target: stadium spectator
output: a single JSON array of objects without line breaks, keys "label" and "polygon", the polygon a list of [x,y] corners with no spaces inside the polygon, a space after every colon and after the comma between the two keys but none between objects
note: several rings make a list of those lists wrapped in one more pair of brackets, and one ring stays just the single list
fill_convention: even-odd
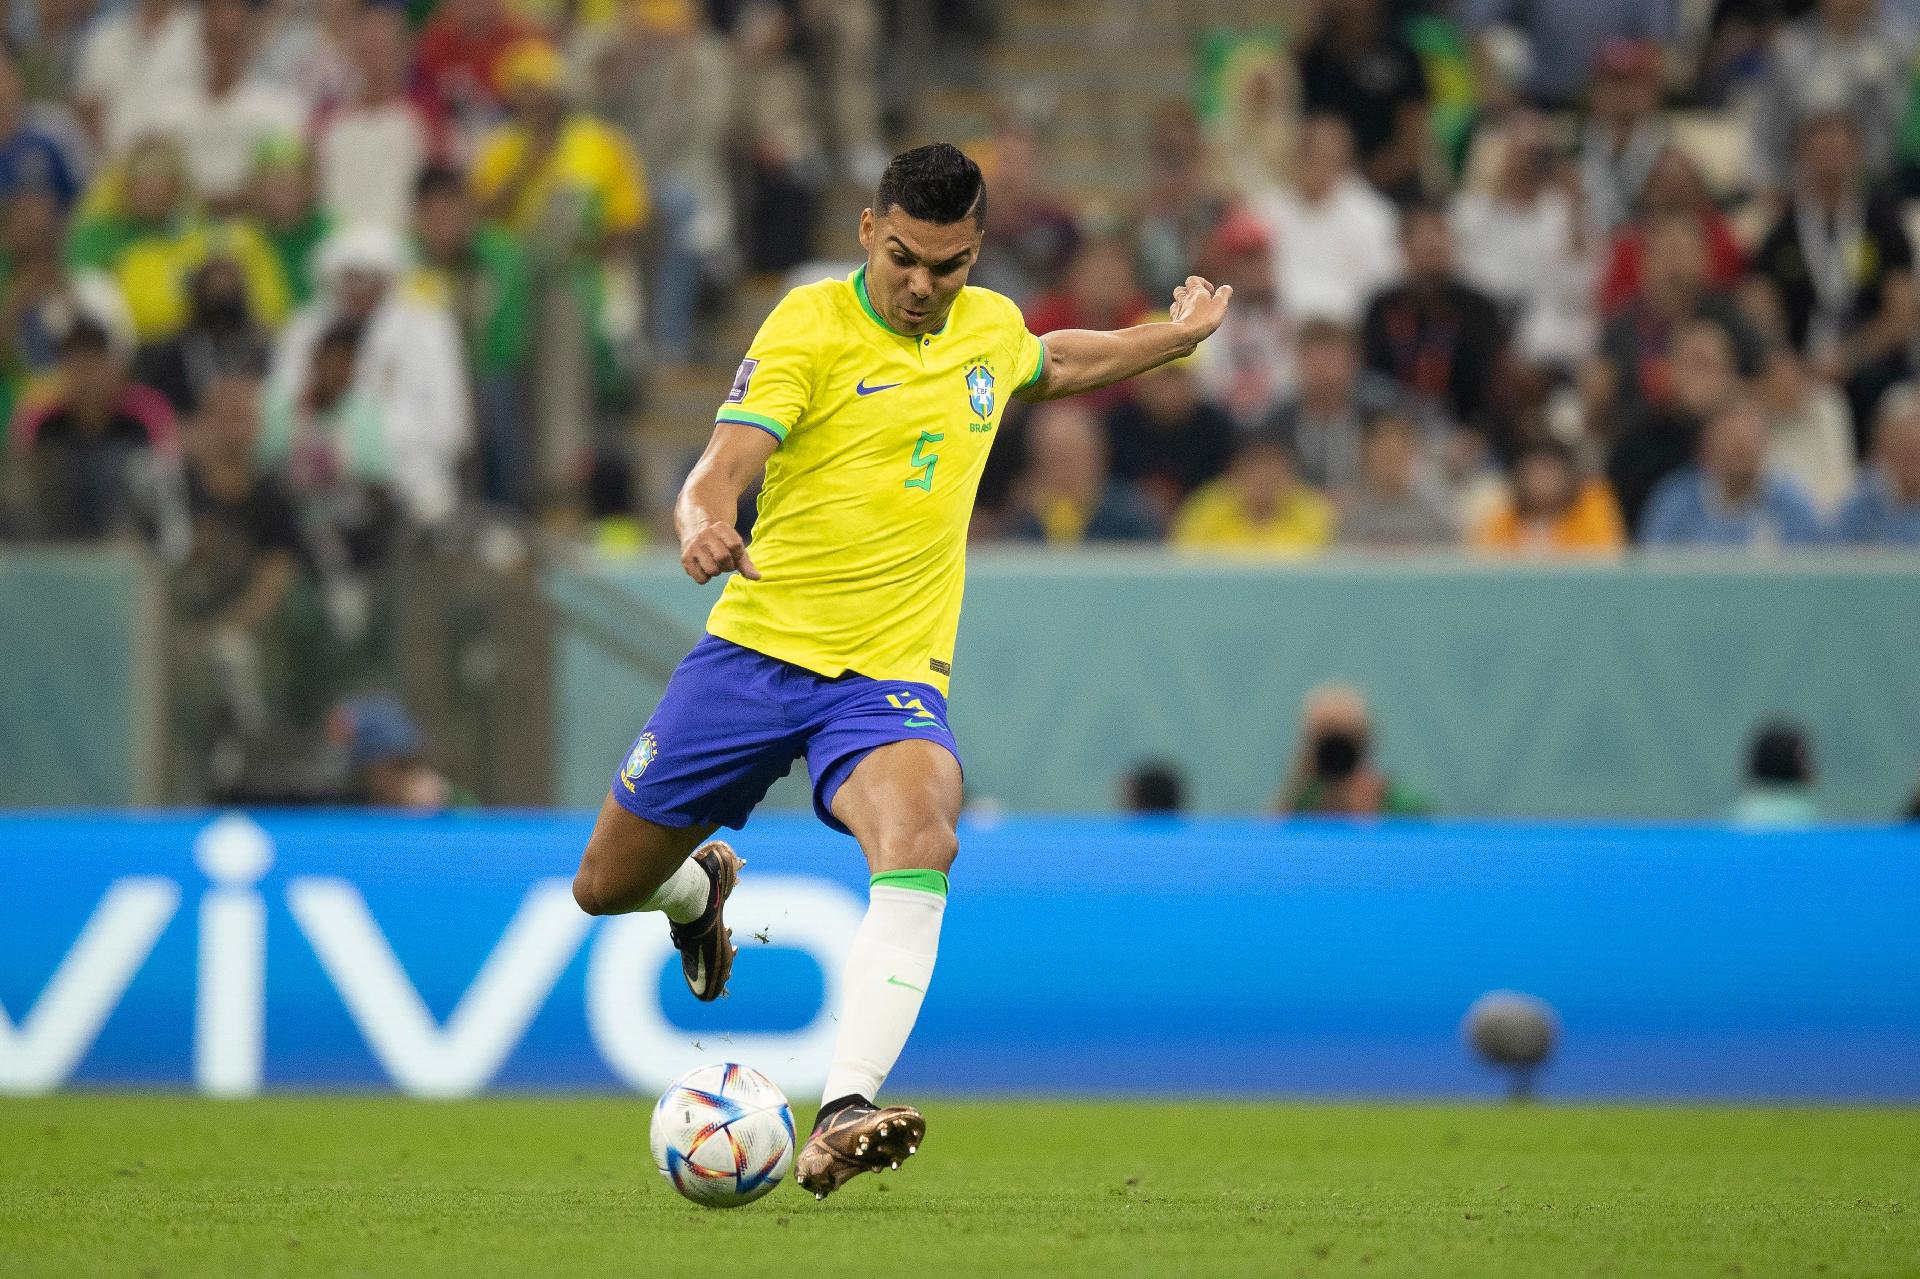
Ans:
[{"label": "stadium spectator", "polygon": [[1629,420],[1646,410],[1666,407],[1673,391],[1673,368],[1669,356],[1677,331],[1698,317],[1716,320],[1732,339],[1738,368],[1743,374],[1757,371],[1758,343],[1732,298],[1712,290],[1707,281],[1705,245],[1696,221],[1692,217],[1667,215],[1654,219],[1647,229],[1645,278],[1642,291],[1608,322],[1603,334],[1600,358],[1613,393],[1614,411]]},{"label": "stadium spectator", "polygon": [[539,271],[536,278],[537,331],[531,389],[533,419],[539,426],[534,453],[535,473],[544,485],[562,486],[574,474],[595,429],[601,403],[624,392],[637,357],[640,304],[635,268],[639,233],[648,216],[648,201],[639,159],[622,134],[571,105],[563,62],[550,44],[529,40],[507,51],[498,73],[513,110],[512,118],[487,137],[470,178],[483,215],[522,236]]},{"label": "stadium spectator", "polygon": [[1732,337],[1718,321],[1698,318],[1679,327],[1673,340],[1668,393],[1664,406],[1643,410],[1610,446],[1605,469],[1628,529],[1638,531],[1645,502],[1661,481],[1694,458],[1705,422],[1737,397],[1741,389]]},{"label": "stadium spectator", "polygon": [[1425,434],[1405,410],[1377,414],[1364,425],[1359,481],[1334,495],[1338,512],[1338,541],[1340,545],[1384,550],[1452,545],[1459,537],[1433,468],[1423,456]]},{"label": "stadium spectator", "polygon": [[576,55],[592,69],[596,110],[630,136],[654,185],[658,239],[649,292],[652,342],[663,360],[684,361],[692,356],[696,313],[704,283],[723,280],[735,267],[733,194],[726,169],[733,106],[730,56],[724,40],[703,26],[692,0],[654,0],[625,6],[607,22],[582,30]]},{"label": "stadium spectator", "polygon": [[1803,357],[1783,342],[1770,350],[1754,388],[1769,420],[1768,466],[1796,480],[1823,513],[1831,513],[1853,489],[1857,472],[1850,418],[1845,399],[1836,388],[1810,374]]},{"label": "stadium spectator", "polygon": [[1330,0],[1318,7],[1318,26],[1299,56],[1305,110],[1339,116],[1349,127],[1362,172],[1378,191],[1400,200],[1419,196],[1427,148],[1428,86],[1419,56],[1385,19],[1382,0]]},{"label": "stadium spectator", "polygon": [[226,256],[238,264],[246,278],[250,311],[262,325],[273,328],[286,317],[289,306],[288,287],[273,249],[254,228],[243,222],[210,222],[198,216],[178,145],[158,136],[138,143],[121,163],[104,172],[71,223],[66,250],[68,265],[75,270],[99,270],[112,277],[124,299],[139,341],[156,342],[175,334],[188,321],[189,303],[186,285],[194,270],[212,256]]},{"label": "stadium spectator", "polygon": [[355,23],[365,0],[301,0],[275,6],[256,61],[261,76],[292,91],[310,111],[345,99],[353,93],[358,75],[351,52],[355,36]]},{"label": "stadium spectator", "polygon": [[1791,722],[1773,721],[1758,727],[1750,744],[1744,789],[1731,808],[1730,819],[1735,825],[1751,829],[1791,829],[1816,825],[1820,816],[1814,795],[1815,773],[1810,743],[1804,730]]},{"label": "stadium spectator", "polygon": [[[1138,324],[1147,314],[1148,303],[1134,279],[1132,250],[1119,235],[1091,235],[1080,240],[1060,285],[1033,300],[1025,309],[1029,330],[1042,335],[1062,329],[1116,330]],[[1126,397],[1130,388],[1122,382],[1081,396],[1092,410],[1102,413]]]},{"label": "stadium spectator", "polygon": [[59,340],[56,378],[45,399],[19,409],[8,436],[14,464],[9,468],[11,524],[25,535],[55,541],[94,540],[136,531],[174,461],[178,444],[174,416],[159,393],[128,381],[126,357],[116,349],[106,327],[88,316],[74,319]]},{"label": "stadium spectator", "polygon": [[1303,702],[1300,727],[1293,761],[1272,806],[1274,813],[1284,815],[1375,816],[1410,816],[1430,813],[1433,805],[1427,798],[1382,771],[1373,758],[1374,729],[1365,698],[1357,689],[1343,685],[1323,685],[1310,691]]},{"label": "stadium spectator", "polygon": [[1219,108],[1207,122],[1210,167],[1223,191],[1242,199],[1264,189],[1292,170],[1297,153],[1301,115],[1301,89],[1296,62],[1276,40],[1256,37],[1239,41],[1222,71]]},{"label": "stadium spectator", "polygon": [[1759,550],[1816,544],[1824,533],[1810,501],[1794,482],[1766,470],[1766,423],[1759,405],[1744,397],[1721,409],[1710,419],[1701,438],[1698,463],[1673,472],[1654,490],[1643,516],[1640,540],[1647,545],[1671,547],[1717,547]]},{"label": "stadium spectator", "polygon": [[1920,547],[1920,394],[1909,384],[1894,388],[1882,401],[1875,435],[1873,463],[1862,475],[1856,490],[1840,510],[1834,529],[1839,541],[1853,545]]},{"label": "stadium spectator", "polygon": [[1592,270],[1575,194],[1567,189],[1578,181],[1578,171],[1555,161],[1544,120],[1533,112],[1517,111],[1499,126],[1500,156],[1492,185],[1487,191],[1465,190],[1456,198],[1451,214],[1462,278],[1495,299],[1522,361],[1559,370],[1573,368],[1591,348],[1596,335],[1591,299]]},{"label": "stadium spectator", "polygon": [[1293,314],[1302,318],[1329,318],[1346,324],[1357,321],[1365,301],[1399,274],[1394,207],[1354,173],[1350,131],[1336,116],[1308,116],[1301,129],[1299,156],[1291,185],[1254,193],[1248,204],[1265,223],[1276,246],[1277,289]]},{"label": "stadium spectator", "polygon": [[[1138,274],[1147,295],[1154,298],[1168,297],[1207,254],[1210,241],[1228,213],[1228,199],[1208,175],[1205,143],[1198,118],[1190,104],[1174,101],[1161,103],[1153,112],[1147,144],[1147,175],[1144,190],[1134,212],[1134,238],[1138,245]],[[1236,305],[1241,300],[1242,287],[1235,286]]]},{"label": "stadium spectator", "polygon": [[1744,255],[1730,219],[1716,206],[1696,162],[1680,148],[1669,146],[1658,155],[1633,203],[1634,217],[1618,226],[1609,245],[1599,287],[1600,311],[1612,315],[1642,292],[1647,227],[1665,217],[1691,218],[1697,221],[1707,252],[1706,283],[1711,290],[1730,291],[1740,283],[1745,269]]},{"label": "stadium spectator", "polygon": [[304,399],[313,365],[312,354],[322,335],[343,319],[359,323],[362,336],[356,361],[355,384],[375,404],[386,429],[394,492],[412,521],[437,526],[453,514],[459,495],[459,465],[470,447],[472,430],[466,363],[459,330],[445,304],[400,283],[406,251],[398,236],[379,226],[349,226],[334,232],[319,250],[317,299],[293,317],[280,335],[274,352],[271,388],[292,403]]},{"label": "stadium spectator", "polygon": [[70,106],[79,96],[77,82],[83,49],[94,17],[95,0],[37,0],[30,4],[13,6],[9,33],[26,95],[31,102],[51,106],[77,125],[79,121]]},{"label": "stadium spectator", "polygon": [[386,694],[357,697],[340,704],[329,718],[328,735],[346,750],[352,779],[349,800],[368,806],[403,810],[416,813],[434,813],[446,810],[456,798],[452,785],[426,761],[423,735],[398,699]]},{"label": "stadium spectator", "polygon": [[316,250],[333,228],[335,220],[317,205],[310,150],[299,138],[283,137],[269,141],[254,153],[248,225],[272,248],[293,306],[304,306],[314,294],[313,259]]},{"label": "stadium spectator", "polygon": [[1606,481],[1596,478],[1580,483],[1572,450],[1559,441],[1543,438],[1525,443],[1515,458],[1510,489],[1496,509],[1473,530],[1472,545],[1481,550],[1528,555],[1543,555],[1572,552],[1616,552],[1626,544],[1622,514]]},{"label": "stadium spectator", "polygon": [[1912,37],[1883,15],[1877,0],[1817,0],[1814,11],[1782,28],[1771,41],[1768,71],[1755,96],[1751,165],[1761,186],[1783,192],[1790,184],[1796,158],[1805,159],[1803,139],[1807,124],[1824,115],[1842,115],[1855,122],[1863,170],[1878,180],[1891,173],[1896,130],[1905,111],[1910,91]]},{"label": "stadium spectator", "polygon": [[1130,384],[1132,394],[1109,411],[1105,423],[1115,479],[1134,488],[1144,498],[1162,529],[1169,525],[1178,507],[1198,486],[1217,477],[1226,467],[1235,446],[1235,428],[1224,410],[1201,396],[1191,356],[1137,377]]},{"label": "stadium spectator", "polygon": [[[35,381],[53,367],[60,330],[73,316],[72,290],[61,260],[60,211],[52,195],[42,191],[17,194],[0,205],[0,422],[11,423],[16,406]],[[0,445],[4,445],[4,428],[0,428]]]},{"label": "stadium spectator", "polygon": [[1505,336],[1495,304],[1486,295],[1459,280],[1454,269],[1452,235],[1442,207],[1415,202],[1401,213],[1401,240],[1405,280],[1374,296],[1367,306],[1362,327],[1362,347],[1367,368],[1398,383],[1404,390],[1454,422],[1497,437],[1495,382],[1504,354]]},{"label": "stadium spectator", "polygon": [[166,134],[180,141],[187,173],[199,197],[216,213],[235,213],[244,201],[253,156],[260,145],[274,138],[303,131],[307,114],[305,104],[290,90],[257,74],[253,66],[259,31],[254,0],[200,0],[200,38],[204,61],[200,77],[168,85],[141,105],[142,129]]},{"label": "stadium spectator", "polygon": [[1246,436],[1224,475],[1196,491],[1180,509],[1171,531],[1171,541],[1181,548],[1238,551],[1266,554],[1301,555],[1318,553],[1333,540],[1336,514],[1330,501],[1302,480],[1296,454],[1289,438],[1282,431],[1264,429]]},{"label": "stadium spectator", "polygon": [[1123,780],[1121,806],[1125,812],[1136,815],[1172,815],[1184,812],[1187,805],[1185,778],[1174,764],[1164,761],[1146,761],[1132,769]]},{"label": "stadium spectator", "polygon": [[1325,319],[1309,321],[1300,328],[1295,397],[1277,407],[1263,424],[1290,438],[1305,481],[1321,489],[1340,490],[1359,482],[1361,460],[1361,426],[1365,420],[1398,407],[1402,396],[1391,381],[1362,367],[1355,334],[1341,324]]},{"label": "stadium spectator", "polygon": [[231,783],[244,765],[246,748],[270,726],[278,707],[276,669],[287,664],[281,638],[297,570],[299,540],[292,505],[278,483],[261,472],[253,456],[257,442],[259,383],[252,375],[229,373],[211,382],[185,432],[186,465],[181,496],[158,514],[154,533],[169,568],[169,596],[177,630],[173,651],[173,740],[181,766],[196,775],[196,790],[216,790]]},{"label": "stadium spectator", "polygon": [[200,18],[195,6],[186,0],[136,0],[121,7],[107,9],[88,27],[75,77],[78,106],[89,131],[110,158],[124,152],[152,123],[154,105],[185,89],[197,88],[203,81],[205,59]]},{"label": "stadium spectator", "polygon": [[359,322],[341,318],[323,333],[315,346],[305,387],[296,401],[288,384],[268,388],[258,456],[296,502],[303,552],[317,582],[335,663],[369,657],[362,646],[379,639],[378,625],[392,616],[375,617],[380,574],[386,569],[397,540],[399,511],[392,492],[392,459],[379,404],[356,384],[355,367],[361,335]]},{"label": "stadium spectator", "polygon": [[246,370],[258,375],[265,370],[269,352],[269,337],[250,315],[244,274],[233,260],[217,256],[208,259],[193,272],[188,281],[189,314],[186,326],[174,336],[139,350],[132,369],[136,380],[162,393],[177,416],[193,415],[208,383],[220,374]]},{"label": "stadium spectator", "polygon": [[452,125],[461,154],[470,154],[485,132],[505,113],[505,94],[500,83],[500,63],[509,50],[535,34],[507,12],[502,0],[440,0],[421,30],[416,57],[417,79]]},{"label": "stadium spectator", "polygon": [[984,165],[993,208],[988,219],[978,266],[970,278],[972,282],[1005,294],[1024,306],[1060,281],[1079,241],[1075,214],[1052,189],[1047,180],[1038,137],[1031,128],[1010,119],[1003,122],[990,139]]},{"label": "stadium spectator", "polygon": [[1012,539],[1070,545],[1083,542],[1152,540],[1159,534],[1151,511],[1139,494],[1110,475],[1107,447],[1096,418],[1083,404],[1059,401],[1035,408],[1027,427],[1027,467],[1016,486],[1018,508],[1006,532]]},{"label": "stadium spectator", "polygon": [[1596,68],[1606,68],[1610,53],[1617,66],[1620,47],[1657,48],[1676,34],[1675,0],[1468,0],[1458,11],[1462,23],[1483,39],[1490,29],[1505,28],[1516,32],[1524,41],[1529,71],[1525,86],[1531,101],[1554,110],[1578,107]]},{"label": "stadium spectator", "polygon": [[319,202],[328,215],[339,223],[369,223],[400,230],[409,225],[417,176],[444,147],[445,141],[430,110],[431,98],[411,90],[410,37],[403,11],[387,3],[367,6],[352,22],[350,50],[356,86],[352,95],[322,111],[315,120],[313,145]]},{"label": "stadium spectator", "polygon": [[447,307],[460,327],[468,357],[480,451],[482,495],[491,501],[524,510],[531,508],[533,493],[532,459],[528,427],[528,403],[534,324],[534,278],[525,245],[506,228],[481,221],[461,175],[449,169],[431,168],[421,175],[416,196],[415,228],[419,265],[413,283],[417,291]]},{"label": "stadium spectator", "polygon": [[63,147],[31,120],[24,85],[13,57],[0,49],[0,201],[28,192],[44,192],[53,196],[63,213],[78,193],[78,181]]},{"label": "stadium spectator", "polygon": [[1623,38],[1610,40],[1601,48],[1594,64],[1589,109],[1580,139],[1580,162],[1589,226],[1602,244],[1629,218],[1656,162],[1667,149],[1671,130],[1659,111],[1661,94],[1660,47],[1651,41]]},{"label": "stadium spectator", "polygon": [[1202,260],[1204,275],[1216,284],[1233,287],[1233,303],[1220,330],[1196,352],[1193,365],[1204,397],[1222,406],[1238,427],[1250,430],[1294,389],[1296,327],[1278,292],[1270,234],[1262,222],[1242,207],[1231,210],[1209,239]]},{"label": "stadium spectator", "polygon": [[1821,378],[1844,384],[1854,419],[1857,455],[1866,454],[1872,413],[1880,393],[1906,375],[1917,326],[1912,248],[1896,205],[1871,193],[1862,164],[1860,128],[1847,114],[1824,110],[1809,116],[1801,127],[1797,183],[1789,209],[1767,235],[1755,256],[1755,272],[1770,286],[1784,316],[1788,337]]},{"label": "stadium spectator", "polygon": [[813,257],[815,229],[823,194],[831,175],[828,148],[817,113],[818,95],[803,58],[804,33],[798,11],[773,3],[749,4],[735,27],[733,45],[737,80],[755,87],[739,104],[745,161],[741,198],[743,248],[749,270],[783,272]]}]

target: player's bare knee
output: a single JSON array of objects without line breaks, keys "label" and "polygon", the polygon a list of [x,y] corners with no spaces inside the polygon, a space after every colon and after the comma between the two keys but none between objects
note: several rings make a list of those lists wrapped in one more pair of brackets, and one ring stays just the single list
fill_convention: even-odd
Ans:
[{"label": "player's bare knee", "polygon": [[881,841],[871,860],[875,869],[924,869],[948,872],[957,856],[958,848],[957,834],[952,827],[940,822],[931,822],[888,833]]}]

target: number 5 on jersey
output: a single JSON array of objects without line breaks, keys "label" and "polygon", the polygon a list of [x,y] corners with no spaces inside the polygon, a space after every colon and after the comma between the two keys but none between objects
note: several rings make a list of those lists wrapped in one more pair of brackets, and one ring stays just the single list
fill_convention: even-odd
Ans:
[{"label": "number 5 on jersey", "polygon": [[904,487],[931,491],[933,474],[938,458],[937,454],[926,452],[927,446],[944,440],[944,434],[923,431],[916,442],[910,462],[911,467],[923,473],[911,476],[904,481]]}]

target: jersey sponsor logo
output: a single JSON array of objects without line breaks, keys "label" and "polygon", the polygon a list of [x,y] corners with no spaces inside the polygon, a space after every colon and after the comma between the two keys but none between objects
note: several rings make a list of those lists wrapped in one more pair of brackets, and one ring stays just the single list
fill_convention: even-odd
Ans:
[{"label": "jersey sponsor logo", "polygon": [[757,359],[744,357],[738,368],[729,393],[726,398],[726,403],[739,403],[743,401],[748,391],[751,378],[757,366]]},{"label": "jersey sponsor logo", "polygon": [[643,733],[633,747],[620,772],[620,779],[630,793],[636,790],[635,784],[658,754],[658,745],[655,736],[649,731]]},{"label": "jersey sponsor logo", "polygon": [[949,662],[934,658],[929,660],[929,668],[940,675],[951,676],[951,666]]},{"label": "jersey sponsor logo", "polygon": [[864,381],[863,376],[856,386],[856,394],[862,397],[898,387],[903,384],[899,382],[869,386]]},{"label": "jersey sponsor logo", "polygon": [[974,364],[966,371],[965,382],[970,406],[982,420],[991,419],[995,405],[995,376],[985,364]]}]

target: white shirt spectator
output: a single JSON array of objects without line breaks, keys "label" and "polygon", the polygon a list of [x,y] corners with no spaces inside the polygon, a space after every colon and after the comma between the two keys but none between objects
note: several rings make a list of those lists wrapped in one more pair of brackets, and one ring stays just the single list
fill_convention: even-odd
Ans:
[{"label": "white shirt spectator", "polygon": [[[203,82],[204,59],[198,15],[192,4],[160,2],[144,5],[133,4],[98,17],[84,39],[75,81],[77,97],[98,106],[103,140],[108,154],[119,154],[153,124],[153,105]],[[150,27],[143,19],[143,14],[161,14]]]},{"label": "white shirt spectator", "polygon": [[386,428],[396,493],[413,521],[430,526],[444,521],[457,505],[459,464],[471,446],[473,431],[465,353],[456,321],[447,307],[409,289],[399,278],[405,261],[405,248],[397,232],[376,226],[349,226],[333,233],[317,252],[321,296],[291,317],[275,349],[269,391],[297,402],[303,395],[317,341],[340,315],[344,280],[385,277],[386,290],[367,317],[356,361],[355,389],[376,404]]},{"label": "white shirt spectator", "polygon": [[402,231],[410,221],[416,180],[430,159],[433,147],[429,128],[420,110],[406,98],[394,98],[377,105],[350,104],[322,118],[315,145],[319,203],[343,224],[370,223]]},{"label": "white shirt spectator", "polygon": [[1456,242],[1456,262],[1463,278],[1492,297],[1512,318],[1517,350],[1529,362],[1561,366],[1575,364],[1591,352],[1596,336],[1593,263],[1576,249],[1576,210],[1564,191],[1550,189],[1539,192],[1529,205],[1512,202],[1492,192],[1466,191],[1455,200],[1451,216]]},{"label": "white shirt spectator", "polygon": [[1768,427],[1767,467],[1798,482],[1824,517],[1833,514],[1855,487],[1858,473],[1847,401],[1836,388],[1810,375],[1791,351],[1774,352],[1759,383]]},{"label": "white shirt spectator", "polygon": [[1265,222],[1276,241],[1275,263],[1278,289],[1291,314],[1301,319],[1326,318],[1349,324],[1356,322],[1367,300],[1400,275],[1400,253],[1397,240],[1397,217],[1390,203],[1362,180],[1350,176],[1339,181],[1319,202],[1309,202],[1290,189],[1273,189],[1251,200],[1252,210]]},{"label": "white shirt spectator", "polygon": [[262,78],[248,77],[226,93],[216,96],[198,83],[180,86],[148,103],[147,114],[154,130],[178,138],[184,151],[186,165],[197,193],[213,200],[234,199],[244,192],[259,145],[277,137],[303,135],[307,113],[300,97]]}]

